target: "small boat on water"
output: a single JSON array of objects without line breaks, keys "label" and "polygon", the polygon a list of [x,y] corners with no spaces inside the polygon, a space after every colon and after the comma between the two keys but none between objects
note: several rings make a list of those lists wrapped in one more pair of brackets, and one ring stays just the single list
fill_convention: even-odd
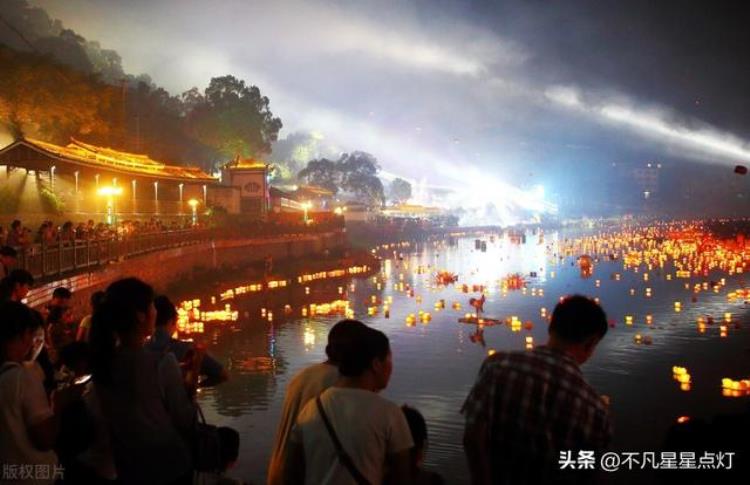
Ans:
[{"label": "small boat on water", "polygon": [[458,322],[460,323],[478,325],[488,326],[501,325],[505,323],[504,319],[495,318],[491,317],[487,317],[471,315],[458,318]]}]

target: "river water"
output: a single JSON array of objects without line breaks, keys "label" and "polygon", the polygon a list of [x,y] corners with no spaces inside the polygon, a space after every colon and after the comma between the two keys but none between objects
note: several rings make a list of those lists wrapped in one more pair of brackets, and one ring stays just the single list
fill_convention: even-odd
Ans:
[{"label": "river water", "polygon": [[[598,297],[613,325],[583,372],[595,389],[610,397],[615,426],[613,449],[639,451],[657,450],[668,428],[679,416],[702,417],[737,412],[748,404],[748,397],[723,397],[721,378],[750,379],[750,334],[739,322],[747,316],[741,302],[729,302],[726,294],[742,285],[741,275],[710,274],[706,277],[667,280],[669,265],[662,272],[652,271],[647,282],[641,272],[625,271],[621,261],[596,262],[591,277],[583,278],[574,258],[555,259],[560,234],[547,234],[543,242],[531,233],[524,243],[506,236],[487,241],[486,253],[476,249],[473,237],[378,250],[382,267],[367,276],[326,279],[306,284],[295,284],[266,293],[238,296],[229,302],[240,318],[233,322],[210,324],[195,338],[207,342],[210,352],[228,365],[232,379],[218,388],[201,391],[200,402],[209,422],[235,427],[242,435],[240,459],[230,475],[262,484],[286,386],[295,372],[312,363],[323,361],[327,332],[341,315],[302,317],[301,307],[347,298],[356,317],[388,334],[393,352],[394,374],[384,396],[398,403],[407,403],[424,413],[430,435],[426,466],[442,474],[448,483],[466,483],[468,478],[461,442],[463,422],[459,410],[488,350],[522,350],[529,335],[537,346],[546,341],[547,326],[541,308],[550,312],[561,295],[580,293]],[[476,335],[476,326],[457,322],[467,313],[474,283],[488,287],[484,314],[501,318],[516,316],[524,325],[516,332],[509,325],[489,326],[483,330],[483,340]],[[510,274],[536,272],[524,291],[502,291],[498,281]],[[437,287],[434,275],[439,268],[454,272],[469,286],[468,294],[455,286]],[[694,284],[724,277],[726,282],[719,292],[703,291],[692,301]],[[681,390],[672,373],[672,366],[685,366],[693,377],[690,391]],[[192,289],[184,298],[201,298],[204,306],[218,294],[216,287]],[[718,322],[698,332],[697,318],[708,313]],[[724,338],[720,333],[719,324],[727,311],[733,313]],[[636,333],[654,341],[650,345],[635,343]],[[430,322],[420,322],[418,311],[430,312]],[[390,318],[383,315],[383,301],[390,304]],[[264,309],[273,312],[273,322],[262,316]],[[413,325],[405,321],[410,313],[418,317]],[[370,306],[377,306],[378,314],[368,316]],[[445,300],[445,309],[435,309],[438,301]],[[675,312],[675,301],[681,302],[681,312]],[[617,481],[630,482],[623,472]],[[632,325],[626,324],[626,316],[632,316]]]}]

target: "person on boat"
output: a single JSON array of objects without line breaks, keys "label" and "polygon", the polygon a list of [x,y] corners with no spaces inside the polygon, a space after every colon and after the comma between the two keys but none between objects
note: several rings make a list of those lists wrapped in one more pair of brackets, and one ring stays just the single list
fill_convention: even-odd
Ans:
[{"label": "person on boat", "polygon": [[483,295],[479,298],[470,298],[469,302],[471,306],[475,309],[476,315],[479,316],[484,311],[483,306],[486,300],[486,294],[481,294]]}]

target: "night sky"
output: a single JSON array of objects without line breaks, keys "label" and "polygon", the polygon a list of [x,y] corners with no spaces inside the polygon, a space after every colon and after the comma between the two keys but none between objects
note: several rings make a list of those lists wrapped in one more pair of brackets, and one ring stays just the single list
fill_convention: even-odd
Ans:
[{"label": "night sky", "polygon": [[[660,191],[667,194],[672,188],[669,179],[684,185],[685,178],[717,176],[718,187],[726,185],[725,173],[735,164],[750,162],[750,102],[746,93],[750,80],[748,9],[741,2],[631,1],[478,1],[428,0],[404,1],[269,1],[265,2],[177,0],[120,2],[100,0],[33,0],[68,27],[121,53],[126,73],[144,73],[174,93],[206,84],[211,77],[231,73],[259,86],[285,124],[281,136],[311,130],[324,136],[331,151],[363,149],[376,155],[386,172],[437,185],[505,182],[526,189],[542,184],[550,195],[563,198],[581,187],[597,186],[605,199],[614,184],[601,178],[622,176],[621,168],[659,162],[665,169]],[[733,186],[734,195],[742,199],[743,186]],[[641,194],[637,188],[629,189],[635,199]],[[488,186],[475,185],[480,193]]]}]

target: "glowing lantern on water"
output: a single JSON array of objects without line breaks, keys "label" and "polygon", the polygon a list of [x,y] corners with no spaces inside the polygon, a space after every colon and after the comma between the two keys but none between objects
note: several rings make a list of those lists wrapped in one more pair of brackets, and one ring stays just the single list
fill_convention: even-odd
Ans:
[{"label": "glowing lantern on water", "polygon": [[677,418],[677,423],[680,424],[684,424],[690,421],[690,417],[688,416],[681,416]]},{"label": "glowing lantern on water", "polygon": [[646,317],[646,322],[649,326],[650,325],[653,323],[653,316],[651,314],[647,314]]},{"label": "glowing lantern on water", "polygon": [[632,315],[629,315],[625,316],[625,324],[628,325],[632,325],[633,323],[633,317]]},{"label": "glowing lantern on water", "polygon": [[487,351],[487,355],[490,356],[494,355],[496,353],[495,349],[490,349]]},{"label": "glowing lantern on water", "polygon": [[526,349],[532,349],[533,347],[533,337],[531,336],[526,336],[525,339],[525,345]]},{"label": "glowing lantern on water", "polygon": [[305,294],[308,295],[310,294],[310,289],[309,287],[305,287]]},{"label": "glowing lantern on water", "polygon": [[674,308],[675,312],[680,312],[681,310],[681,302],[677,301],[675,301],[674,304]]}]

